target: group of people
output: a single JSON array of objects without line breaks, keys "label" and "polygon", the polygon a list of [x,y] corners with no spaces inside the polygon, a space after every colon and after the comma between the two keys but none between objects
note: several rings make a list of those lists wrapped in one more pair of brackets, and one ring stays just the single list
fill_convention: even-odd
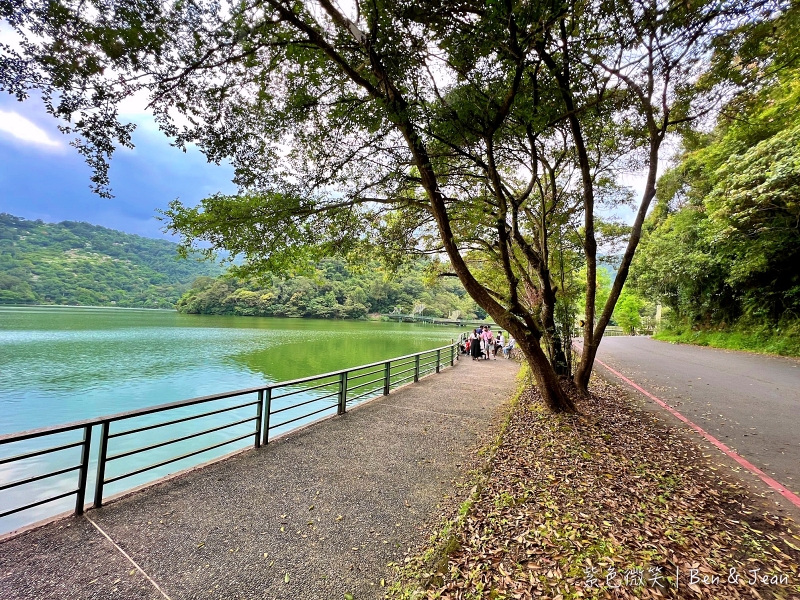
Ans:
[{"label": "group of people", "polygon": [[470,355],[474,361],[475,360],[494,358],[496,360],[498,350],[502,350],[503,356],[508,359],[515,344],[515,340],[510,334],[507,341],[502,331],[499,331],[496,336],[491,330],[490,326],[484,325],[475,329],[469,334],[462,334],[459,340],[459,346],[462,353]]}]

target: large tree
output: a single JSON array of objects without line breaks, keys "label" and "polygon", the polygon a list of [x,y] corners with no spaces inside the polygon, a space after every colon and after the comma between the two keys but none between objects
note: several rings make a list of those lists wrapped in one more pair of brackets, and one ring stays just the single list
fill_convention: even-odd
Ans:
[{"label": "large tree", "polygon": [[[117,121],[119,101],[143,91],[161,127],[180,144],[196,143],[212,161],[231,160],[240,192],[234,196],[212,196],[193,209],[176,202],[165,214],[166,224],[190,247],[200,241],[245,257],[250,272],[279,268],[327,254],[377,252],[392,260],[414,251],[446,256],[451,270],[481,307],[516,338],[532,369],[542,396],[553,411],[575,410],[553,370],[556,303],[561,291],[553,273],[554,247],[569,237],[584,253],[587,268],[585,349],[575,379],[585,390],[598,345],[626,277],[654,191],[660,148],[669,129],[694,117],[692,87],[716,36],[736,26],[748,7],[746,0],[669,5],[650,0],[629,3],[529,2],[467,2],[357,1],[344,8],[329,0],[236,2],[136,0],[2,0],[2,14],[22,36],[20,48],[3,47],[1,86],[23,98],[33,89],[41,89],[50,112],[71,122],[66,129],[80,134],[77,145],[94,167],[97,191],[108,194],[106,160],[116,144],[130,145],[130,126]],[[605,199],[615,203],[613,179],[621,165],[637,161],[648,171],[647,184],[612,291],[598,320],[594,315],[598,242],[596,206]]]},{"label": "large tree", "polygon": [[746,85],[745,91],[727,102],[717,116],[716,125],[711,131],[694,128],[683,132],[681,160],[659,179],[658,208],[648,218],[646,239],[634,265],[636,283],[641,292],[671,308],[671,317],[676,326],[729,326],[739,321],[748,326],[776,327],[782,319],[790,320],[800,314],[800,187],[800,118],[796,109],[800,96],[800,46],[797,42],[800,25],[800,6],[794,5],[777,19],[738,33],[735,43],[725,45],[712,76]]},{"label": "large tree", "polygon": [[[587,290],[582,355],[574,378],[579,389],[586,389],[600,342],[622,291],[641,237],[643,223],[655,195],[662,148],[669,133],[685,128],[715,112],[722,101],[736,94],[741,87],[733,78],[719,75],[721,60],[739,56],[737,38],[775,18],[783,8],[779,3],[738,1],[709,3],[663,2],[656,0],[605,1],[598,9],[600,16],[596,21],[600,39],[616,40],[610,47],[586,45],[573,50],[574,58],[599,69],[613,82],[628,93],[634,115],[630,120],[637,129],[634,138],[638,143],[639,168],[645,173],[645,183],[636,214],[607,299],[599,313],[595,313],[597,246],[594,230],[594,173],[580,143],[582,122],[577,115],[570,120],[582,175],[585,226],[584,249],[586,258]],[[560,65],[552,60],[565,104],[575,96],[566,59]],[[576,42],[563,35],[560,49],[568,48]]]}]

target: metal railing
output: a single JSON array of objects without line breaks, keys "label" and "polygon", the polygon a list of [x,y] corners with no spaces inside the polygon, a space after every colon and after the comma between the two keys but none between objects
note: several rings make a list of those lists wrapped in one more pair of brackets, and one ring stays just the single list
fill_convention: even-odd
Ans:
[{"label": "metal railing", "polygon": [[[603,337],[610,337],[625,336],[630,335],[630,331],[626,332],[622,327],[618,326],[612,326],[610,325],[605,328],[604,332]],[[576,326],[573,330],[573,338],[583,338],[583,329]]]},{"label": "metal railing", "polygon": [[[102,507],[105,486],[251,437],[255,448],[269,442],[271,432],[305,420],[302,425],[324,418],[324,413],[343,415],[349,405],[380,395],[388,395],[392,389],[438,371],[444,366],[453,366],[458,357],[457,343],[439,348],[334,372],[219,394],[210,395],[77,422],[0,436],[0,451],[10,444],[48,437],[53,445],[6,457],[0,456],[0,466],[18,464],[26,460],[80,447],[79,463],[65,468],[55,468],[40,474],[0,485],[0,501],[4,492],[39,481],[77,471],[76,488],[0,512],[1,518],[70,496],[75,495],[74,514],[79,515],[84,511],[91,460],[92,431],[99,428],[93,507]],[[239,427],[234,436],[203,447],[174,455],[109,476],[106,468],[117,461],[200,437]],[[191,432],[130,448],[124,447],[154,432],[168,432],[171,428],[187,422],[196,422]],[[214,405],[218,401],[248,397],[246,401],[189,415],[174,416],[187,407]],[[202,429],[196,423],[204,418],[237,411],[234,420]],[[135,420],[172,411],[173,416],[167,420],[140,424]],[[78,441],[57,439],[72,432],[78,432],[82,436]],[[242,426],[252,425],[243,435]]]}]

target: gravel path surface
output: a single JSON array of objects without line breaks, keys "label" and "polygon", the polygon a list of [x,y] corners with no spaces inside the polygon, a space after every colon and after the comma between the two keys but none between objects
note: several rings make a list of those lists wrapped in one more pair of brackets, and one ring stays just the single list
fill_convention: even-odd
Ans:
[{"label": "gravel path surface", "polygon": [[[453,367],[356,409],[277,440],[260,450],[245,452],[114,501],[101,509],[88,511],[87,518],[67,518],[27,532],[0,544],[0,599],[164,599],[215,598],[270,599],[343,599],[347,593],[357,600],[382,597],[381,579],[388,575],[387,562],[401,560],[405,549],[424,541],[426,522],[438,516],[438,505],[455,487],[473,450],[515,388],[516,362],[461,360]],[[113,542],[102,535],[89,519],[107,534]],[[137,569],[122,551],[142,569]]]}]

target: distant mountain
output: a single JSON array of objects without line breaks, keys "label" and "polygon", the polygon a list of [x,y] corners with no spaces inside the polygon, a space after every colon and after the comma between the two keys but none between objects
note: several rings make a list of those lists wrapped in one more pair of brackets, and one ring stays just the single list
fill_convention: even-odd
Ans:
[{"label": "distant mountain", "polygon": [[196,277],[220,275],[224,269],[215,264],[177,258],[176,244],[165,240],[151,239],[81,222],[66,221],[54,224],[28,220],[0,212],[0,304],[59,304],[159,308],[172,308]]},{"label": "distant mountain", "polygon": [[612,284],[615,279],[621,262],[621,257],[616,256],[599,255],[597,263],[597,269],[605,272],[609,279]]}]

